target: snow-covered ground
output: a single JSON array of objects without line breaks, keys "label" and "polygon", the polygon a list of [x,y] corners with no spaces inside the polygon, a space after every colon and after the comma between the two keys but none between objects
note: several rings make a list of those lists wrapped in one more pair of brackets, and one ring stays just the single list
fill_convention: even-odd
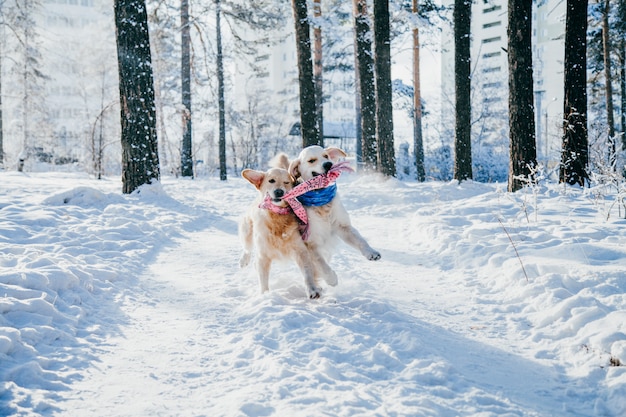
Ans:
[{"label": "snow-covered ground", "polygon": [[612,366],[626,363],[626,221],[620,218],[612,195],[555,185],[544,185],[511,195],[494,184],[429,182],[422,184],[343,174],[338,189],[356,227],[383,256],[379,262],[370,262],[345,245],[330,263],[339,275],[339,286],[326,289],[321,300],[307,300],[299,270],[288,264],[273,267],[269,293],[260,294],[254,268],[238,269],[237,221],[257,191],[243,179],[163,179],[162,184],[142,187],[139,193],[122,196],[119,178],[97,181],[80,174],[0,172],[0,415],[95,416],[626,416],[626,366]]}]

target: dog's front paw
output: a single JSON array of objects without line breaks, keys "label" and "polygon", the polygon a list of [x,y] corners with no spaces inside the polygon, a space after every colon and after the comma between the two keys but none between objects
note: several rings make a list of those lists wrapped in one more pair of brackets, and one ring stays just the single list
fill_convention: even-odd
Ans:
[{"label": "dog's front paw", "polygon": [[239,261],[239,264],[240,268],[243,268],[250,264],[251,257],[251,253],[250,252],[247,252],[243,253]]},{"label": "dog's front paw", "polygon": [[322,293],[322,292],[321,288],[314,287],[310,287],[308,290],[308,294],[310,299],[318,299],[321,297]]},{"label": "dog's front paw", "polygon": [[380,259],[381,258],[381,254],[377,251],[373,250],[370,252],[365,254],[366,258],[371,261],[375,261]]}]

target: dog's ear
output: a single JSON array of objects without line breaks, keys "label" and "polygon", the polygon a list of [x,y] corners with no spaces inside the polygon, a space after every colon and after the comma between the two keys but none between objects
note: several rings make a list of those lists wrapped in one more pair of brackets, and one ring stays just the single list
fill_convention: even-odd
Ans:
[{"label": "dog's ear", "polygon": [[342,149],[334,147],[329,147],[323,150],[328,153],[330,159],[334,162],[336,162],[341,158],[345,158],[347,155]]},{"label": "dog's ear", "polygon": [[265,177],[265,172],[262,171],[258,171],[250,169],[244,169],[241,174],[243,178],[244,178],[252,184],[258,189],[260,189],[260,187]]},{"label": "dog's ear", "polygon": [[299,170],[300,160],[299,158],[294,160],[290,163],[288,171],[295,179],[297,179],[301,176]]}]

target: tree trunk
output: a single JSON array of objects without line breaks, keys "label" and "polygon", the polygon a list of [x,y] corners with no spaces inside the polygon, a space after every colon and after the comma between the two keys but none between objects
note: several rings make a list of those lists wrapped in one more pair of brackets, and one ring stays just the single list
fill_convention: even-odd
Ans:
[{"label": "tree trunk", "polygon": [[536,154],[535,123],[533,101],[532,50],[531,39],[532,2],[528,0],[508,0],[508,27],[507,31],[508,39],[509,89],[509,121],[510,143],[510,161],[508,185],[508,191],[513,192],[519,190],[526,184],[534,181],[533,172],[536,165]]},{"label": "tree trunk", "polygon": [[395,176],[396,174],[393,128],[392,85],[391,81],[390,30],[389,0],[374,0],[373,4],[374,24],[374,61],[376,76],[376,126],[378,150],[378,170],[388,176]]},{"label": "tree trunk", "polygon": [[321,13],[321,0],[314,0],[314,16],[317,20],[314,30],[314,63],[313,67],[314,71],[314,75],[316,110],[319,136],[323,141],[324,136],[323,123],[323,77],[322,30],[320,25]]},{"label": "tree trunk", "polygon": [[620,47],[621,51],[620,55],[620,82],[621,104],[620,119],[621,123],[622,143],[622,149],[626,151],[626,42],[623,38],[620,42]]},{"label": "tree trunk", "polygon": [[307,0],[292,0],[293,11],[295,24],[296,45],[298,62],[299,78],[299,88],[300,114],[301,124],[302,146],[305,147],[313,145],[318,145],[323,146],[323,141],[319,134],[316,112],[316,108],[315,87],[313,77],[311,52],[310,29],[307,12]]},{"label": "tree trunk", "polygon": [[371,39],[371,31],[366,0],[354,0],[356,65],[356,74],[358,90],[358,97],[360,101],[360,110],[361,144],[362,157],[361,161],[365,170],[372,171],[377,170],[378,156],[376,136],[376,98],[374,66]]},{"label": "tree trunk", "polygon": [[454,178],[461,181],[473,178],[472,169],[471,138],[471,81],[470,62],[471,0],[455,0],[453,16],[454,24],[455,54],[455,147]]},{"label": "tree trunk", "polygon": [[114,0],[118,62],[121,115],[122,169],[123,193],[130,193],[142,186],[160,178],[159,166],[153,79],[145,0]]},{"label": "tree trunk", "polygon": [[219,131],[219,154],[220,180],[225,181],[227,178],[226,151],[225,115],[225,96],[224,79],[223,58],[221,32],[221,0],[216,0],[216,26],[217,68],[218,93]]},{"label": "tree trunk", "polygon": [[[2,96],[2,69],[3,51],[1,47],[3,45],[4,37],[0,42],[0,169],[4,169],[4,147],[3,124],[3,117]],[[2,32],[2,36],[4,36],[4,26],[1,30]]]},{"label": "tree trunk", "polygon": [[189,0],[181,0],[181,71],[182,103],[183,107],[182,122],[183,130],[181,152],[181,175],[184,177],[193,177],[192,136],[191,86],[190,49],[189,3]]},{"label": "tree trunk", "polygon": [[564,131],[562,149],[562,157],[560,169],[560,181],[571,185],[576,184],[583,186],[588,176],[586,171],[588,163],[587,108],[586,76],[587,62],[586,56],[587,44],[587,0],[567,0],[564,67]]},{"label": "tree trunk", "polygon": [[[420,53],[419,30],[416,24],[413,30],[413,74],[414,96],[414,117],[413,121],[414,127],[414,147],[416,171],[417,180],[421,182],[425,181],[424,153],[422,131],[422,117],[421,100],[420,77]],[[413,14],[417,19],[418,13],[418,0],[413,0],[412,7]]]},{"label": "tree trunk", "polygon": [[602,27],[603,49],[604,60],[605,88],[607,117],[608,133],[608,149],[609,165],[612,171],[616,171],[616,145],[613,101],[612,78],[611,72],[612,66],[610,42],[609,21],[610,4],[609,0],[605,0],[604,5],[604,9],[602,19]]}]

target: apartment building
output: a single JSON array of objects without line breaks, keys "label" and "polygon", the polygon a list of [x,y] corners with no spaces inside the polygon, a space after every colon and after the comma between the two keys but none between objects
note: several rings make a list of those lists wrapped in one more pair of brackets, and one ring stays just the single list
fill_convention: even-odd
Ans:
[{"label": "apartment building", "polygon": [[[478,150],[482,147],[491,147],[493,152],[504,155],[508,154],[508,106],[507,15],[507,2],[503,0],[478,0],[472,5],[471,57],[472,79],[473,147]],[[560,146],[563,91],[563,54],[565,2],[561,0],[544,0],[533,3],[532,28],[533,57],[537,147],[539,160],[552,163],[558,160]],[[454,102],[454,47],[452,26],[448,31],[442,35],[442,95],[451,98],[446,101],[449,108]],[[454,114],[452,108],[442,110],[442,126],[450,126],[450,114]]]},{"label": "apartment building", "polygon": [[3,102],[5,109],[12,109],[4,112],[4,143],[9,167],[19,158],[26,159],[26,163],[46,162],[59,165],[89,160],[90,144],[96,125],[103,117],[103,109],[117,99],[117,73],[115,49],[115,32],[113,22],[113,5],[111,0],[41,0],[38,5],[34,1],[28,10],[34,23],[29,40],[29,46],[37,57],[34,69],[40,76],[24,75],[24,50],[14,36],[5,36],[5,53],[8,59],[3,67],[3,81],[7,87],[3,92]]}]

